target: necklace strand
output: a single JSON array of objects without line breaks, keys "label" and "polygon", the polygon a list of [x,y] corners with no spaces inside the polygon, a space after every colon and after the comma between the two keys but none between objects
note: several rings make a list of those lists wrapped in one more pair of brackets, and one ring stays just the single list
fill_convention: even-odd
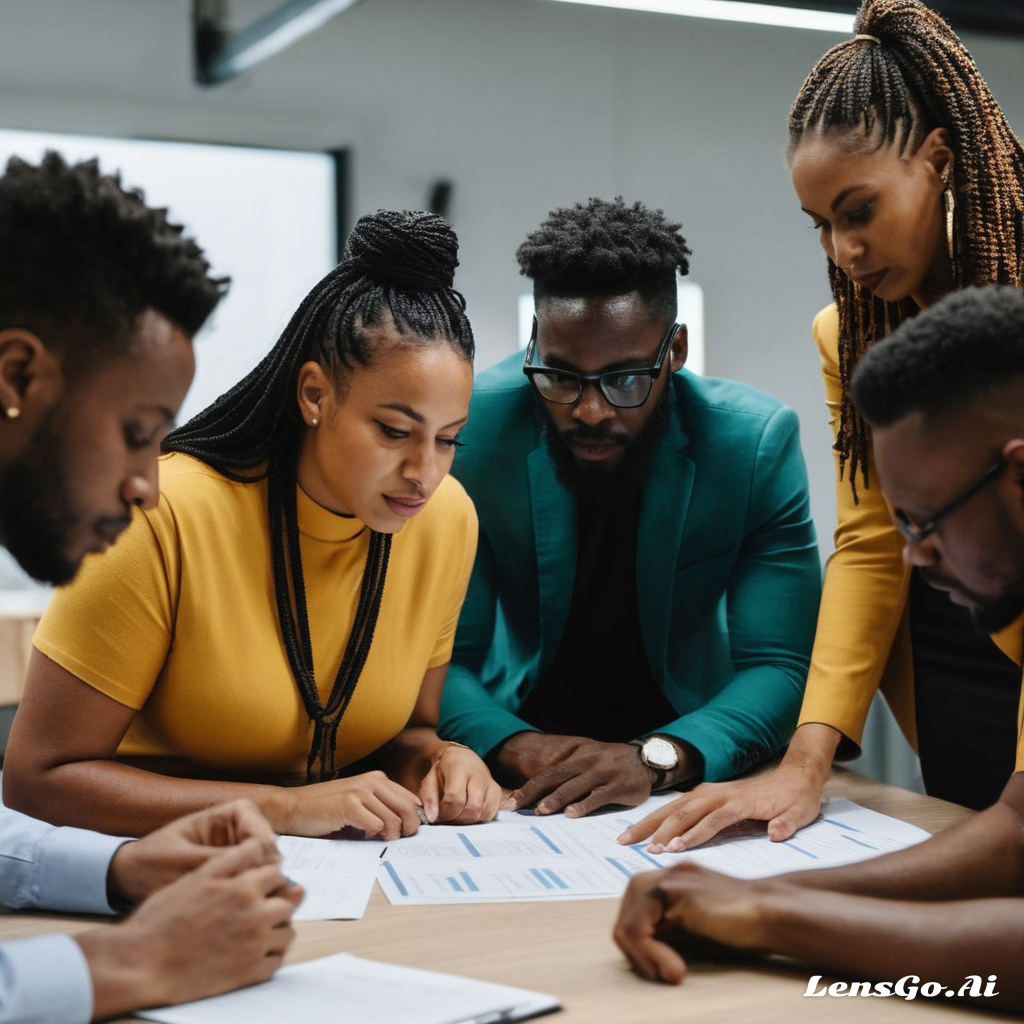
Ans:
[{"label": "necklace strand", "polygon": [[[294,468],[278,465],[270,468],[268,486],[273,574],[278,616],[291,671],[314,731],[307,763],[307,782],[324,781],[335,777],[338,727],[353,695],[372,643],[387,574],[392,536],[371,530],[366,563],[354,620],[345,651],[326,704],[321,702],[314,675],[313,656],[306,601],[299,535],[296,490]],[[319,773],[313,770],[319,760]]]}]

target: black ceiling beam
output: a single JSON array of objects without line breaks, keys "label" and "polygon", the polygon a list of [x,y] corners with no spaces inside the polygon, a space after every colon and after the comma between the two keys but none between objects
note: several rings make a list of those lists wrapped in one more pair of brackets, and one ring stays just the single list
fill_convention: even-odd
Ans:
[{"label": "black ceiling beam", "polygon": [[227,26],[227,0],[193,0],[193,17],[196,78],[200,84],[209,86],[227,81],[283,50],[302,37],[315,31],[328,21],[360,0],[289,0],[238,32],[231,33]]}]

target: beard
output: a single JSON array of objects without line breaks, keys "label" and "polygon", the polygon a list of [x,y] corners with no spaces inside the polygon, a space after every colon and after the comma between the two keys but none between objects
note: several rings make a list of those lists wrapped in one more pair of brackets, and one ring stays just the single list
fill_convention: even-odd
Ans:
[{"label": "beard", "polygon": [[[559,481],[583,503],[601,503],[632,492],[642,484],[651,461],[668,425],[671,403],[671,387],[665,387],[642,430],[636,436],[631,437],[605,424],[595,428],[579,425],[567,431],[558,431],[544,408],[544,402],[534,393],[541,412],[542,432]],[[601,462],[579,462],[568,445],[573,441],[598,443],[614,441],[622,444],[624,449],[620,458],[609,468]]]},{"label": "beard", "polygon": [[922,578],[931,585],[941,590],[955,590],[969,601],[969,610],[973,624],[978,629],[987,633],[996,633],[1009,626],[1024,612],[1024,581],[1007,586],[997,597],[984,597],[963,587],[950,578],[927,568],[922,568],[918,570]]},{"label": "beard", "polygon": [[23,569],[37,581],[59,585],[69,582],[76,573],[81,560],[68,557],[67,550],[70,537],[78,524],[67,469],[67,458],[62,438],[52,411],[42,423],[23,452],[0,471],[0,539]]}]

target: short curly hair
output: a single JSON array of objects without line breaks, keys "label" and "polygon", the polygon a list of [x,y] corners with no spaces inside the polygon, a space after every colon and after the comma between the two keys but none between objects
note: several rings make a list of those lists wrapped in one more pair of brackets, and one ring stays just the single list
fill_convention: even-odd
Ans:
[{"label": "short curly hair", "polygon": [[676,316],[676,271],[688,274],[690,250],[680,231],[682,225],[668,221],[663,211],[650,209],[638,202],[628,206],[620,196],[611,201],[596,198],[552,211],[541,225],[519,247],[516,254],[521,273],[533,281],[535,300],[539,303],[547,297],[583,297],[620,295],[638,291],[653,315]]},{"label": "short curly hair", "polygon": [[860,359],[851,381],[852,400],[870,426],[885,428],[912,414],[920,414],[929,420],[948,415],[976,401],[981,396],[1014,380],[1024,379],[1024,293],[1012,286],[994,285],[983,287],[971,287],[952,293],[900,325],[888,338],[875,344]]},{"label": "short curly hair", "polygon": [[17,326],[31,331],[59,355],[66,368],[80,375],[132,345],[137,317],[147,308],[155,309],[191,338],[196,334],[226,292],[229,279],[211,277],[209,264],[198,244],[183,235],[183,227],[169,222],[165,210],[147,207],[142,192],[122,187],[118,174],[102,174],[95,159],[70,165],[57,152],[48,150],[38,167],[12,156],[0,181],[0,328]]}]

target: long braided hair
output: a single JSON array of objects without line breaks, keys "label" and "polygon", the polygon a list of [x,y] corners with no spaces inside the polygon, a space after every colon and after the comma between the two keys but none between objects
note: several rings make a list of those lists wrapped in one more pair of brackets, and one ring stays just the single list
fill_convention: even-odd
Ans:
[{"label": "long braided hair", "polygon": [[[1020,286],[1024,277],[1024,150],[961,41],[938,14],[916,0],[864,0],[854,21],[856,37],[834,46],[818,60],[798,93],[790,111],[788,151],[791,158],[805,134],[858,134],[882,147],[895,144],[900,154],[913,153],[933,128],[946,128],[954,151],[951,185],[956,200],[953,230],[953,268],[955,287],[996,283]],[[851,487],[856,500],[858,471],[868,486],[869,429],[850,399],[850,381],[859,357],[873,344],[918,310],[911,298],[887,303],[854,284],[840,268],[829,261],[829,279],[839,315],[839,370],[842,387],[841,418],[836,446],[841,476],[849,464]]]},{"label": "long braided hair", "polygon": [[162,450],[182,452],[203,461],[231,480],[250,483],[266,479],[274,588],[280,626],[288,662],[315,731],[307,764],[307,779],[326,779],[334,776],[337,731],[369,651],[386,578],[391,535],[371,531],[368,556],[354,623],[340,668],[327,703],[321,703],[315,683],[299,543],[296,486],[298,454],[305,426],[295,397],[298,371],[306,361],[317,361],[343,389],[348,370],[371,364],[376,352],[370,334],[378,326],[391,324],[407,344],[450,344],[471,364],[475,346],[462,295],[452,287],[459,243],[451,227],[439,216],[420,212],[381,211],[361,218],[353,229],[340,264],[310,291],[267,356],[244,379],[163,441]]}]

